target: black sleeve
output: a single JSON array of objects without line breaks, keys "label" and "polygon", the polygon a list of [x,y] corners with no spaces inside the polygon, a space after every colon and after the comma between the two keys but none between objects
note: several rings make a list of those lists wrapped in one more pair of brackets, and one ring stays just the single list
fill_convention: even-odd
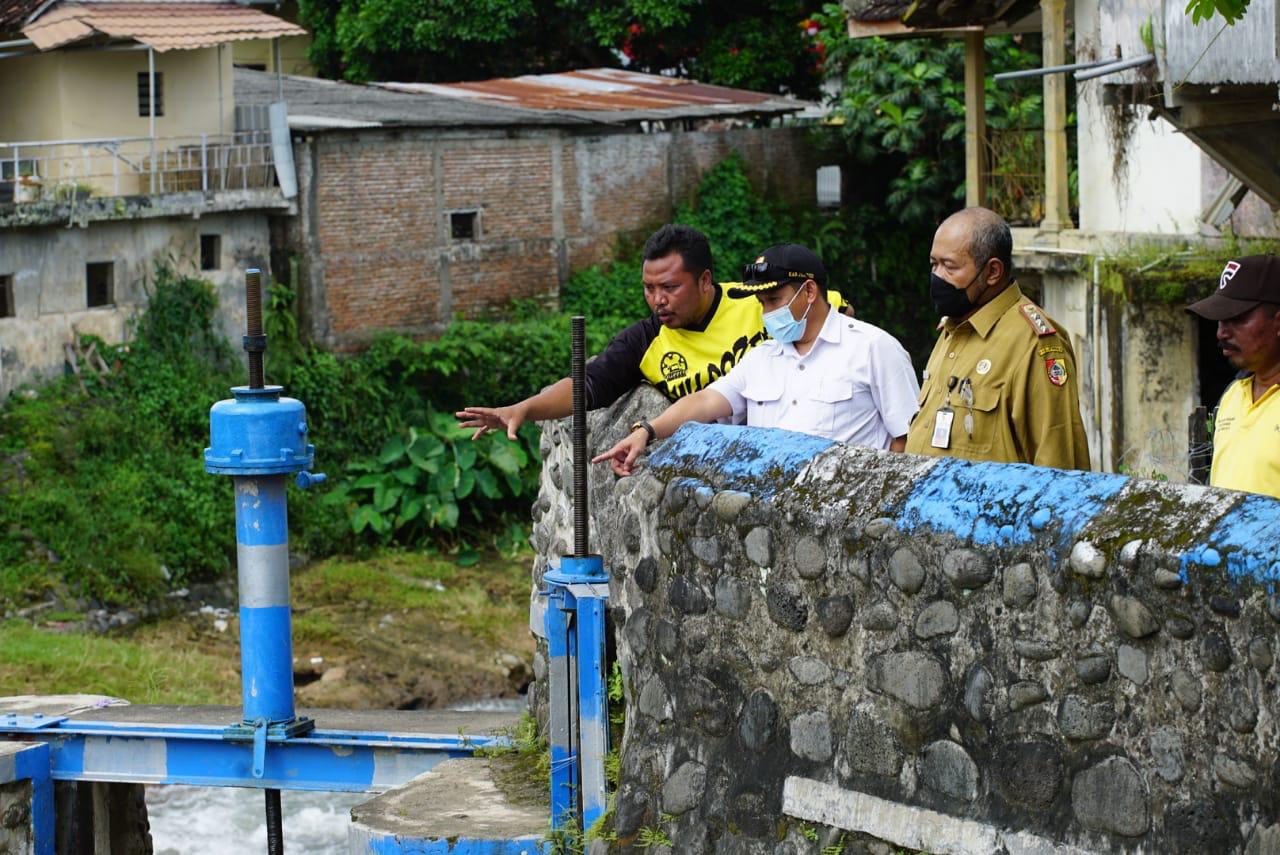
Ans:
[{"label": "black sleeve", "polygon": [[640,364],[649,346],[658,333],[658,322],[651,316],[625,328],[613,338],[603,352],[586,365],[586,404],[588,409],[596,409],[609,406],[641,383],[644,379],[640,369]]}]

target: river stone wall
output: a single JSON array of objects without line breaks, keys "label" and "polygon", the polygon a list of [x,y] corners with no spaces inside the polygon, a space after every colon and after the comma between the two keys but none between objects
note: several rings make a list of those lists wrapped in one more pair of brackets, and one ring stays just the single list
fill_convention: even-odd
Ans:
[{"label": "river stone wall", "polygon": [[[613,822],[622,850],[665,833],[675,852],[813,852],[844,839],[846,852],[886,851],[880,841],[933,852],[1280,852],[1280,767],[1275,716],[1278,603],[1265,590],[1280,574],[1280,501],[1227,491],[1017,465],[978,464],[875,452],[781,431],[690,424],[653,451],[643,472],[622,480],[595,466],[590,479],[593,550],[602,554],[611,577],[611,613],[626,692],[626,731]],[[543,490],[535,508],[536,575],[572,544],[568,423],[545,424]],[[643,390],[591,419],[591,448],[604,449],[639,415],[662,408],[656,392]],[[532,707],[544,710],[546,661],[539,657]]]}]

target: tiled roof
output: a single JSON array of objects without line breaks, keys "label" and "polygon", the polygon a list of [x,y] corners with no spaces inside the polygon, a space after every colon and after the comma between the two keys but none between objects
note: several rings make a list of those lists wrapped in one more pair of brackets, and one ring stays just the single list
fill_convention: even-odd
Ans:
[{"label": "tiled roof", "polygon": [[594,68],[559,73],[446,84],[400,83],[388,82],[375,85],[394,91],[438,95],[508,107],[560,112],[607,121],[644,119],[703,118],[716,116],[781,114],[803,110],[809,104],[779,96],[612,68]]},{"label": "tiled roof", "polygon": [[36,20],[22,28],[22,32],[41,50],[48,50],[98,34],[141,42],[159,51],[201,48],[233,41],[305,34],[305,29],[256,9],[233,3],[202,2],[198,0],[164,0],[160,2],[101,2],[86,0],[86,2],[61,2],[41,14]]}]

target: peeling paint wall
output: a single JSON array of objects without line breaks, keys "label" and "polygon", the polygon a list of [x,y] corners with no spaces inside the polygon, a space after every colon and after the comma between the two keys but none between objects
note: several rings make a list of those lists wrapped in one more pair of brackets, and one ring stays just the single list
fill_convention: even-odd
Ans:
[{"label": "peeling paint wall", "polygon": [[[592,551],[601,553],[610,574],[611,611],[626,694],[626,728],[614,818],[621,851],[634,851],[659,828],[679,853],[816,853],[844,837],[845,852],[883,852],[884,843],[937,853],[1263,852],[1280,842],[1280,804],[1273,793],[1280,770],[1280,728],[1273,713],[1280,602],[1267,594],[1280,574],[1280,500],[1110,475],[898,455],[833,444],[797,434],[713,425],[689,425],[652,451],[639,475],[617,480],[602,466],[591,471]],[[545,425],[543,489],[534,511],[535,577],[571,543],[567,422]],[[590,449],[608,448],[636,417],[663,408],[658,395],[647,389],[590,418]],[[545,705],[545,686],[530,695],[535,711]]]},{"label": "peeling paint wall", "polygon": [[[95,223],[86,228],[50,226],[0,230],[0,276],[12,276],[15,317],[0,318],[0,401],[20,385],[61,373],[65,362],[64,347],[79,334],[94,334],[113,344],[126,339],[129,321],[146,305],[146,282],[153,277],[156,263],[167,263],[177,271],[207,279],[216,287],[220,300],[219,318],[226,334],[234,340],[244,332],[243,271],[249,267],[269,268],[268,216],[263,212],[209,214],[200,218],[167,218]],[[113,305],[87,308],[86,263],[115,262]],[[219,235],[221,248],[217,270],[200,270],[200,235]]]}]

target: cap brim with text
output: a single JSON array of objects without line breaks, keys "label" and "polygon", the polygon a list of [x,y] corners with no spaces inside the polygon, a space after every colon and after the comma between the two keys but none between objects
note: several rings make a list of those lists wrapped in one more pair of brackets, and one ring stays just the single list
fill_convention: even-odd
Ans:
[{"label": "cap brim with text", "polygon": [[1212,321],[1228,320],[1250,311],[1261,303],[1280,304],[1280,257],[1273,255],[1256,255],[1231,260],[1227,262],[1220,276],[1218,287],[1214,294],[1187,307],[1187,311]]},{"label": "cap brim with text", "polygon": [[825,289],[827,282],[827,272],[820,259],[809,249],[799,244],[789,243],[769,247],[744,269],[742,282],[729,285],[728,295],[734,298],[750,296],[774,289],[784,284],[802,282],[812,278],[819,287]]}]

